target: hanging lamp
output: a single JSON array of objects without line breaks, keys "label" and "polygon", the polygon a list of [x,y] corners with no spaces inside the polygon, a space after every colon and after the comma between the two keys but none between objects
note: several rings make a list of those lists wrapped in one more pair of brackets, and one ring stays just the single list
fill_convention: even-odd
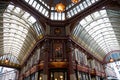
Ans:
[{"label": "hanging lamp", "polygon": [[58,12],[63,12],[65,9],[65,5],[61,2],[57,4],[56,3],[55,10]]},{"label": "hanging lamp", "polygon": [[[56,4],[55,9],[57,12],[63,12],[64,11],[66,7],[65,4],[62,4],[66,2],[61,0],[63,2],[58,2],[60,3]],[[71,0],[71,2],[76,4],[77,3],[81,0]]]},{"label": "hanging lamp", "polygon": [[5,60],[5,63],[8,63],[9,61],[7,57]]},{"label": "hanging lamp", "polygon": [[79,0],[71,0],[72,3],[78,3]]},{"label": "hanging lamp", "polygon": [[110,58],[109,62],[114,62],[114,59],[112,58]]}]

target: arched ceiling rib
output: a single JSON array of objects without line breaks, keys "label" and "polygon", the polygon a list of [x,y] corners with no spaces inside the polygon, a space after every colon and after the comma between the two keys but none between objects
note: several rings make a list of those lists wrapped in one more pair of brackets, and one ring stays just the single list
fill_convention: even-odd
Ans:
[{"label": "arched ceiling rib", "polygon": [[72,33],[72,35],[76,38],[78,38],[78,40],[82,40],[83,42],[79,41],[82,43],[86,43],[83,45],[86,46],[91,51],[94,53],[96,53],[100,55],[102,60],[103,60],[103,59],[107,53],[108,53],[115,50],[120,50],[120,35],[119,31],[120,29],[119,24],[120,26],[119,20],[120,22],[119,18],[120,12],[118,11],[107,9],[102,9],[104,10],[97,11],[85,17],[85,18],[80,21],[79,22],[79,23],[74,29]]},{"label": "arched ceiling rib", "polygon": [[120,50],[114,50],[116,51],[112,51],[107,54],[104,58],[104,62],[109,63],[111,61],[109,61],[111,58],[115,61],[120,61]]},{"label": "arched ceiling rib", "polygon": [[17,57],[11,54],[6,54],[8,55],[2,55],[4,56],[0,57],[0,60],[5,61],[6,59],[6,58],[11,62],[17,64],[21,64],[18,62],[20,62],[17,58]]},{"label": "arched ceiling rib", "polygon": [[0,24],[3,24],[1,25],[0,26],[0,31],[1,29],[0,34],[1,34],[0,39],[0,51],[1,57],[0,55],[0,60],[4,61],[6,58],[13,63],[21,65],[23,61],[25,58],[25,54],[27,55],[29,51],[28,48],[33,47],[32,44],[36,43],[35,42],[38,38],[38,36],[43,34],[43,30],[40,29],[42,29],[40,25],[32,15],[18,7],[15,6],[11,3],[10,3],[4,12],[5,13],[1,13],[4,15],[0,15]]}]

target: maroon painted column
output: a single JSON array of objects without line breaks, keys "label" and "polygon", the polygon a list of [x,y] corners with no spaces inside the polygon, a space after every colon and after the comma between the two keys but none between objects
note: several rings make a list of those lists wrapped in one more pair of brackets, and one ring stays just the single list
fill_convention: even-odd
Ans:
[{"label": "maroon painted column", "polygon": [[43,80],[49,80],[48,77],[48,57],[49,47],[49,43],[48,39],[46,39],[43,47],[45,48],[43,49],[44,55],[44,62],[43,75]]},{"label": "maroon painted column", "polygon": [[72,44],[70,40],[69,39],[67,45],[68,49],[67,47],[68,59],[69,67],[68,72],[69,76],[69,80],[76,80],[75,72],[73,66],[73,57],[72,56],[73,52],[73,48]]},{"label": "maroon painted column", "polygon": [[108,80],[107,77],[105,69],[106,69],[106,64],[103,64],[103,69],[105,74],[105,78],[104,76],[105,80]]}]

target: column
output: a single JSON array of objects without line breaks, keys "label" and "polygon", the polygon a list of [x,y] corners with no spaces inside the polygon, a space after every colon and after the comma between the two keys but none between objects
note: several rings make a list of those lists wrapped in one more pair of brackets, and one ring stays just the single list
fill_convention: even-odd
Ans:
[{"label": "column", "polygon": [[105,69],[106,69],[107,65],[105,64],[103,64],[102,68],[105,74],[104,79],[104,80],[108,80],[107,77]]},{"label": "column", "polygon": [[87,58],[87,57],[84,53],[85,59],[85,65],[88,65]]},{"label": "column", "polygon": [[49,44],[48,40],[45,40],[43,52],[44,52],[44,62],[43,75],[43,80],[48,80],[48,56],[49,48]]},{"label": "column", "polygon": [[20,75],[19,71],[15,70],[15,80],[18,80],[19,75]]},{"label": "column", "polygon": [[89,80],[91,80],[91,77],[90,73],[88,74]]},{"label": "column", "polygon": [[69,63],[68,61],[69,65],[69,80],[77,80],[75,74],[73,67],[73,63],[72,58],[73,48],[71,42],[72,41],[68,41],[68,45],[67,43],[68,47],[68,48],[67,52],[69,56],[68,57]]},{"label": "column", "polygon": [[95,60],[93,58],[92,63],[92,69],[95,69]]}]

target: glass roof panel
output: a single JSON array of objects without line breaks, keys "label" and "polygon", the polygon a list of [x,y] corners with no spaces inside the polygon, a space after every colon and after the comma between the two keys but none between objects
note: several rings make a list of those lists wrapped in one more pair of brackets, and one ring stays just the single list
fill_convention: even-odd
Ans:
[{"label": "glass roof panel", "polygon": [[109,62],[110,58],[114,59],[115,61],[120,60],[120,51],[119,50],[117,51],[113,51],[113,52],[108,55],[110,56],[106,56],[105,59],[106,62]]},{"label": "glass roof panel", "polygon": [[[100,0],[82,0],[81,2],[81,0],[77,3],[76,4],[71,2],[71,0],[62,0],[64,1],[56,0],[52,0],[54,1],[48,0],[24,0],[24,1],[34,8],[39,12],[46,17],[51,19],[52,20],[65,20],[65,15],[66,13],[67,19],[70,18],[80,12],[87,8],[93,4],[99,1]],[[62,16],[60,17],[61,16],[57,16],[57,18],[52,18],[52,15],[56,13],[59,15],[56,11],[55,9],[55,5],[59,3],[60,2],[62,2],[65,6],[66,4],[66,9],[65,10],[67,11],[61,13],[65,13],[60,15]],[[97,16],[96,14],[95,16]]]},{"label": "glass roof panel", "polygon": [[[118,27],[114,28],[115,25],[112,24],[119,21],[110,22],[112,21],[111,18],[112,17],[114,17],[113,15],[109,15],[107,12],[111,10],[99,10],[101,11],[97,11],[89,15],[80,21],[78,25],[77,25],[73,31],[73,35],[81,40],[83,40],[83,42],[81,42],[81,43],[85,42],[83,43],[87,44],[87,48],[92,47],[92,48],[94,51],[95,52],[101,55],[102,55],[101,58],[105,56],[105,55],[111,51],[116,50],[120,50],[120,46],[119,45],[120,41],[117,39],[117,35],[118,37],[119,35],[120,34],[116,35],[116,33],[119,33],[115,31],[115,29],[118,29]],[[91,41],[95,43],[91,45],[90,41],[91,43]],[[115,17],[116,20],[119,18],[117,17]],[[79,30],[82,28],[82,31]]]},{"label": "glass roof panel", "polygon": [[[67,6],[66,11],[67,9],[67,17],[70,18],[78,13],[82,12],[83,10],[94,4],[100,0],[84,0],[82,1],[78,4],[73,4],[75,5],[69,4],[71,5]],[[77,11],[76,13],[72,13],[75,8]],[[98,12],[95,13],[93,13],[98,15],[94,15],[94,17],[96,17],[100,15],[96,13]],[[72,14],[73,15],[69,15],[70,11]],[[74,6],[76,7],[73,7]]]},{"label": "glass roof panel", "polygon": [[26,19],[31,15],[29,13],[25,12],[23,16],[23,18],[27,18]]},{"label": "glass roof panel", "polygon": [[14,10],[15,13],[20,13],[20,8],[18,7],[17,6]]},{"label": "glass roof panel", "polygon": [[[40,25],[37,25],[37,30],[36,30],[34,25],[32,24],[39,24],[33,16],[27,12],[26,12],[20,8],[15,6],[11,3],[10,3],[5,11],[1,17],[3,17],[3,25],[0,29],[3,29],[3,35],[1,37],[0,41],[1,41],[4,43],[0,45],[1,48],[0,48],[3,52],[3,56],[0,56],[3,58],[0,58],[1,59],[4,61],[7,57],[11,62],[17,63],[18,64],[22,62],[23,61],[19,60],[24,58],[24,56],[23,54],[28,54],[26,53],[30,50],[26,50],[26,48],[31,47],[32,47],[32,45],[33,41],[37,40],[39,36],[43,34],[43,31]],[[29,44],[30,43],[32,44]]]},{"label": "glass roof panel", "polygon": [[6,59],[6,58],[11,62],[15,64],[19,64],[19,61],[16,56],[15,56],[11,54],[8,54],[0,57],[0,61],[4,62]]}]

